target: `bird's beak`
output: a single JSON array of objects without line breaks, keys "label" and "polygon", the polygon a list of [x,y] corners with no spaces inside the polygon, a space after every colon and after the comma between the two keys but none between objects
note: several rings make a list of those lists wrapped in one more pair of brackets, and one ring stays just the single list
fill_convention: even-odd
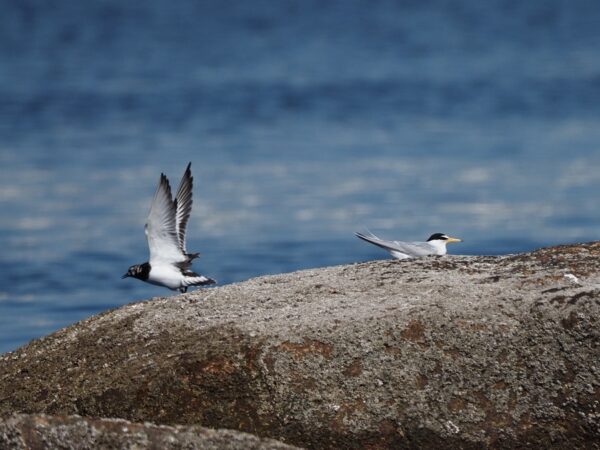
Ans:
[{"label": "bird's beak", "polygon": [[462,240],[457,238],[449,237],[446,242],[449,243],[455,243],[462,242]]},{"label": "bird's beak", "polygon": [[126,278],[130,276],[128,275],[130,274],[126,273],[121,277],[121,279],[125,279]]}]

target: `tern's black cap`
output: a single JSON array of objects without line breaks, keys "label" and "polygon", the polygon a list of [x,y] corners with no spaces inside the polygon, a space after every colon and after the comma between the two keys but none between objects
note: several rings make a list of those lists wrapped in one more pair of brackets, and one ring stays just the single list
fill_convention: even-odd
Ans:
[{"label": "tern's black cap", "polygon": [[438,240],[448,240],[448,236],[442,233],[434,233],[436,234],[432,234],[427,240],[427,241]]}]

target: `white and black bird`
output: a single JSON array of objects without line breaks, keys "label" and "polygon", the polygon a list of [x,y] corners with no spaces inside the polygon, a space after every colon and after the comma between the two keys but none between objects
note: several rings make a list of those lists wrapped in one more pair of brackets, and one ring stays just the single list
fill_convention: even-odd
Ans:
[{"label": "white and black bird", "polygon": [[178,290],[183,293],[191,286],[201,286],[215,284],[214,280],[189,270],[193,259],[199,256],[199,253],[187,253],[185,240],[187,223],[191,212],[193,181],[190,162],[185,170],[174,200],[172,197],[170,185],[166,176],[162,174],[151,205],[145,228],[150,254],[148,262],[131,266],[122,278],[133,277],[152,284],[166,287],[172,290]]},{"label": "white and black bird", "polygon": [[369,235],[358,233],[354,233],[357,237],[370,243],[380,247],[388,251],[395,259],[405,259],[433,255],[445,255],[447,252],[446,244],[458,242],[462,242],[461,239],[454,238],[442,233],[436,233],[430,236],[426,242],[414,242],[392,241],[381,239],[369,232]]}]

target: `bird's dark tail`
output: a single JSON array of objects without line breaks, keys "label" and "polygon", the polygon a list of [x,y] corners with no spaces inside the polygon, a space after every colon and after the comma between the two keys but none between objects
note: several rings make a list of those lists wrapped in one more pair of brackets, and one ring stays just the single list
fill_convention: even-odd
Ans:
[{"label": "bird's dark tail", "polygon": [[216,283],[216,281],[210,278],[190,272],[186,276],[184,283],[186,285],[178,289],[180,293],[187,293],[188,287],[199,286],[204,286],[211,285]]},{"label": "bird's dark tail", "polygon": [[184,283],[186,287],[191,286],[202,286],[211,285],[216,283],[216,281],[212,279],[202,275],[191,272],[186,272],[184,275]]}]

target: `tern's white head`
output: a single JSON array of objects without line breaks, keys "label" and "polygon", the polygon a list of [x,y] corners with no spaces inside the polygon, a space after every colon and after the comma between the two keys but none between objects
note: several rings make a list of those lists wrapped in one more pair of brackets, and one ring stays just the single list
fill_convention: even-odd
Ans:
[{"label": "tern's white head", "polygon": [[462,242],[462,239],[454,238],[442,233],[435,233],[428,238],[427,242],[438,250],[438,254],[442,255],[446,253],[446,244],[451,243]]}]

